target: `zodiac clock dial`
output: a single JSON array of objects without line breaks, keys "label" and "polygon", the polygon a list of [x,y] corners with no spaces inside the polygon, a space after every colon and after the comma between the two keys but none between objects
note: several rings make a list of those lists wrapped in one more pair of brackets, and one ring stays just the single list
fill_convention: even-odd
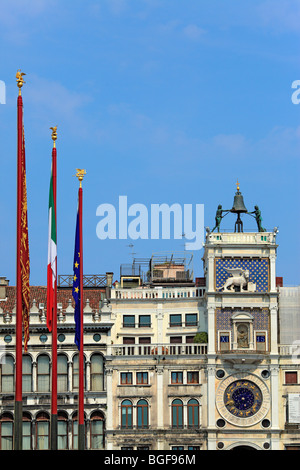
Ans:
[{"label": "zodiac clock dial", "polygon": [[238,380],[231,383],[226,389],[224,393],[224,403],[228,411],[233,415],[237,417],[245,418],[250,417],[257,413],[261,407],[262,403],[262,394],[258,386],[254,383],[250,381],[246,380]]}]

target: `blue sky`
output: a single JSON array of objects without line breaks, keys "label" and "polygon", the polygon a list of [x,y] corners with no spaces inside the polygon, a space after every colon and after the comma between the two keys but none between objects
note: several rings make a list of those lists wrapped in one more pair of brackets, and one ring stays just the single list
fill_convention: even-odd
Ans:
[{"label": "blue sky", "polygon": [[[11,1],[0,0],[0,79],[6,83],[6,105],[0,104],[0,148],[1,170],[0,203],[1,219],[0,274],[15,282],[16,144],[16,112],[17,88],[14,75],[20,67],[26,74],[23,91],[28,191],[28,210],[32,285],[46,285],[48,221],[48,195],[52,144],[50,126],[58,125],[58,274],[72,274],[78,182],[73,176],[76,168],[86,168],[84,183],[84,273],[97,274],[113,271],[118,280],[120,264],[131,262],[130,243],[134,243],[135,257],[150,257],[153,251],[183,251],[184,240],[99,240],[96,235],[96,208],[103,203],[118,205],[119,195],[127,195],[129,204],[141,203],[148,207],[154,203],[205,204],[205,226],[213,227],[216,208],[220,202],[224,208],[231,207],[238,177],[246,206],[250,211],[257,203],[262,212],[264,226],[269,230],[279,226],[277,272],[288,285],[299,284],[299,190],[300,106],[292,103],[292,82],[300,79],[299,26],[300,0],[187,0],[72,0],[17,0]],[[202,276],[202,250],[194,252],[194,274]],[[226,229],[234,229],[234,216],[228,215],[221,226]],[[256,230],[255,220],[245,216],[243,228]]]}]

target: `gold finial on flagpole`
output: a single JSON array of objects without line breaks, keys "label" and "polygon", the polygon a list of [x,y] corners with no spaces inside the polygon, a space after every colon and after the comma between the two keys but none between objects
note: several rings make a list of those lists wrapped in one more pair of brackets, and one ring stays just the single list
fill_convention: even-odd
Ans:
[{"label": "gold finial on flagpole", "polygon": [[52,129],[52,135],[53,145],[54,149],[56,147],[56,143],[55,142],[57,138],[57,126],[53,127],[50,127],[51,131]]},{"label": "gold finial on flagpole", "polygon": [[240,188],[239,183],[237,178],[237,184],[236,182],[237,188],[237,192],[238,190],[238,193]]},{"label": "gold finial on flagpole", "polygon": [[86,175],[86,170],[82,169],[76,169],[77,173],[76,172],[76,177],[77,177],[80,183],[80,187],[82,187],[82,181],[84,177],[85,173]]},{"label": "gold finial on flagpole", "polygon": [[17,85],[19,89],[19,97],[21,94],[21,89],[24,83],[27,83],[25,82],[24,81],[23,76],[27,74],[21,72],[21,69],[18,69],[17,74],[16,72]]}]

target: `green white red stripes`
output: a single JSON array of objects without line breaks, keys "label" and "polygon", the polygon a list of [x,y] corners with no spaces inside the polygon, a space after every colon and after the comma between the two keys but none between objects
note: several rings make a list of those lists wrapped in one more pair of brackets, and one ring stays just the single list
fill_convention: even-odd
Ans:
[{"label": "green white red stripes", "polygon": [[56,271],[57,250],[56,233],[56,222],[54,201],[53,180],[53,168],[51,168],[51,174],[49,196],[49,214],[48,237],[48,253],[47,276],[47,326],[50,333],[52,330],[53,313],[54,303],[55,283],[57,274]]}]

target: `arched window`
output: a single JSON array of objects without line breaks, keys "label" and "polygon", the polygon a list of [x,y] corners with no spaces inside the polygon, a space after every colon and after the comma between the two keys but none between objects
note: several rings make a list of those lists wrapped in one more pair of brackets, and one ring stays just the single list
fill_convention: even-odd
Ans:
[{"label": "arched window", "polygon": [[67,450],[68,448],[68,418],[65,412],[58,412],[57,419],[57,446],[58,450]]},{"label": "arched window", "polygon": [[67,357],[63,354],[59,354],[57,357],[57,390],[59,393],[68,391],[68,361]]},{"label": "arched window", "polygon": [[[72,439],[73,437],[72,448],[75,450],[79,449],[78,448],[78,415],[76,411],[73,415],[72,420]],[[84,416],[84,434],[85,448],[86,446],[86,431],[87,433],[86,424],[86,417]]]},{"label": "arched window", "polygon": [[175,399],[172,403],[172,427],[175,428],[183,428],[183,402],[179,399]]},{"label": "arched window", "polygon": [[137,427],[140,428],[148,428],[148,403],[146,400],[142,399],[138,401],[137,406]]},{"label": "arched window", "polygon": [[30,356],[28,355],[24,355],[22,359],[22,388],[23,392],[32,392],[32,360]]},{"label": "arched window", "polygon": [[37,357],[37,391],[40,392],[49,392],[50,390],[50,363],[49,358],[47,355],[43,354]]},{"label": "arched window", "polygon": [[1,450],[12,450],[13,448],[13,419],[10,413],[3,413],[0,420],[0,433],[1,437],[0,442],[1,446]]},{"label": "arched window", "polygon": [[188,402],[187,406],[188,422],[188,427],[194,427],[192,428],[199,427],[199,404],[197,400],[195,399],[190,399]]},{"label": "arched window", "polygon": [[129,400],[123,400],[121,404],[121,428],[132,428],[133,426],[133,421],[132,417],[133,413],[133,409],[132,402]]},{"label": "arched window", "polygon": [[90,425],[91,445],[91,449],[95,449],[102,450],[104,449],[104,425],[105,423],[103,414],[100,412],[94,412],[91,417]]},{"label": "arched window", "polygon": [[32,419],[30,414],[26,412],[23,413],[22,432],[22,450],[32,450]]},{"label": "arched window", "polygon": [[93,354],[91,358],[91,391],[103,391],[104,389],[103,374],[103,356],[100,354]]},{"label": "arched window", "polygon": [[36,449],[39,450],[49,450],[49,434],[50,424],[49,415],[45,412],[39,412],[36,418]]},{"label": "arched window", "polygon": [[14,360],[12,356],[8,355],[2,357],[1,364],[1,392],[4,393],[13,393],[14,391]]},{"label": "arched window", "polygon": [[[79,354],[76,354],[73,358],[73,390],[79,390]],[[86,373],[85,360],[85,356],[84,359],[84,372],[83,370],[84,378],[84,389],[86,389]]]}]

